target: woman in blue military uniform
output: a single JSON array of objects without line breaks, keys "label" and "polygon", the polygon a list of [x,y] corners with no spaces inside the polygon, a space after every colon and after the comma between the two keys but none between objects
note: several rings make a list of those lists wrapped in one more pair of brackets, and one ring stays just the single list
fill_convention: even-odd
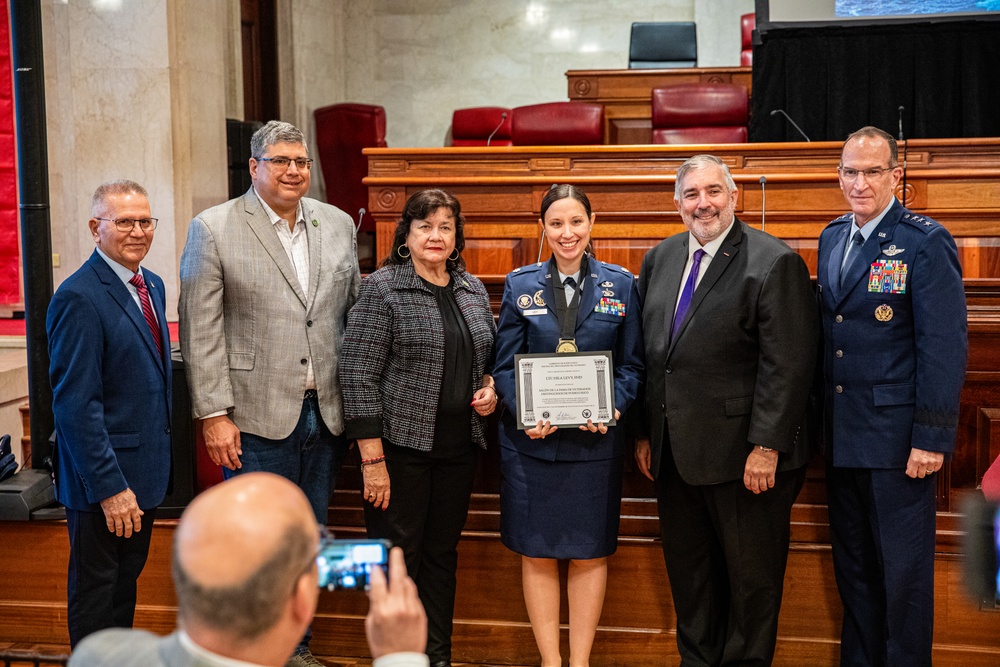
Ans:
[{"label": "woman in blue military uniform", "polygon": [[[525,602],[544,667],[560,665],[559,640],[560,587],[558,561],[569,560],[567,585],[570,634],[570,667],[587,665],[604,599],[607,575],[607,559],[617,548],[625,433],[620,417],[637,397],[643,372],[643,351],[639,299],[634,277],[627,269],[597,261],[592,255],[590,240],[595,217],[586,194],[573,185],[554,185],[542,200],[540,222],[553,258],[546,262],[517,269],[507,276],[498,324],[495,384],[505,409],[500,424],[501,464],[501,538],[506,547],[522,555],[522,580]],[[541,420],[530,430],[517,429],[515,354],[561,351],[611,351],[614,368],[615,426],[602,423],[559,428]]]}]

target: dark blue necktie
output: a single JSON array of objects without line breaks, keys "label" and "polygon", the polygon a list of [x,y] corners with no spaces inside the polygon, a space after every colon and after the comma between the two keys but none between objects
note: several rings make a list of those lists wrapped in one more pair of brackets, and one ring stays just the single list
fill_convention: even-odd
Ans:
[{"label": "dark blue necktie", "polygon": [[856,256],[858,251],[864,243],[864,237],[861,231],[859,229],[852,238],[852,243],[849,245],[845,259],[841,269],[840,278],[840,285],[842,288],[844,279],[852,262]]},{"label": "dark blue necktie", "polygon": [[692,266],[687,280],[682,290],[671,329],[671,338],[675,336],[691,304],[699,272],[701,260],[706,253],[704,250],[699,248],[694,252]]}]

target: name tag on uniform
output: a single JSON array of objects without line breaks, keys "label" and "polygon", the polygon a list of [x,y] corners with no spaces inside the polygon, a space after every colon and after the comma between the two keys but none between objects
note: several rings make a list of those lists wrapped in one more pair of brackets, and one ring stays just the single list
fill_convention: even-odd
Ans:
[{"label": "name tag on uniform", "polygon": [[868,285],[868,292],[875,293],[905,294],[908,268],[906,263],[899,260],[893,260],[879,259],[871,264]]},{"label": "name tag on uniform", "polygon": [[548,308],[540,308],[538,309],[533,309],[523,310],[523,316],[531,316],[544,315],[548,313]]}]

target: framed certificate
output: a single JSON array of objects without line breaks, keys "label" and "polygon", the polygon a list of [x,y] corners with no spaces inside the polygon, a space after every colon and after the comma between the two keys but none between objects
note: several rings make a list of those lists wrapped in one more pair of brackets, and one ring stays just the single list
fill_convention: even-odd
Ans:
[{"label": "framed certificate", "polygon": [[615,425],[613,358],[610,351],[549,354],[515,354],[516,398],[518,429],[534,428],[539,420],[548,421],[554,426],[584,425],[589,418],[593,423],[603,422],[608,425]]}]

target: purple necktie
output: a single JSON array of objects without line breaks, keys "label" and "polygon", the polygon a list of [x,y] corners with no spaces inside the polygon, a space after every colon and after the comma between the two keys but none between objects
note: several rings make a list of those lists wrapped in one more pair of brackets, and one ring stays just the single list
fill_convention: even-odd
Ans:
[{"label": "purple necktie", "polygon": [[144,317],[150,329],[159,354],[162,356],[162,340],[160,330],[154,315],[146,285],[141,274],[137,273],[128,281],[137,289]]},{"label": "purple necktie", "polygon": [[687,280],[683,288],[678,304],[671,329],[671,338],[675,337],[691,304],[693,295],[698,277],[701,261],[706,252],[700,248],[694,252],[692,266]]}]

